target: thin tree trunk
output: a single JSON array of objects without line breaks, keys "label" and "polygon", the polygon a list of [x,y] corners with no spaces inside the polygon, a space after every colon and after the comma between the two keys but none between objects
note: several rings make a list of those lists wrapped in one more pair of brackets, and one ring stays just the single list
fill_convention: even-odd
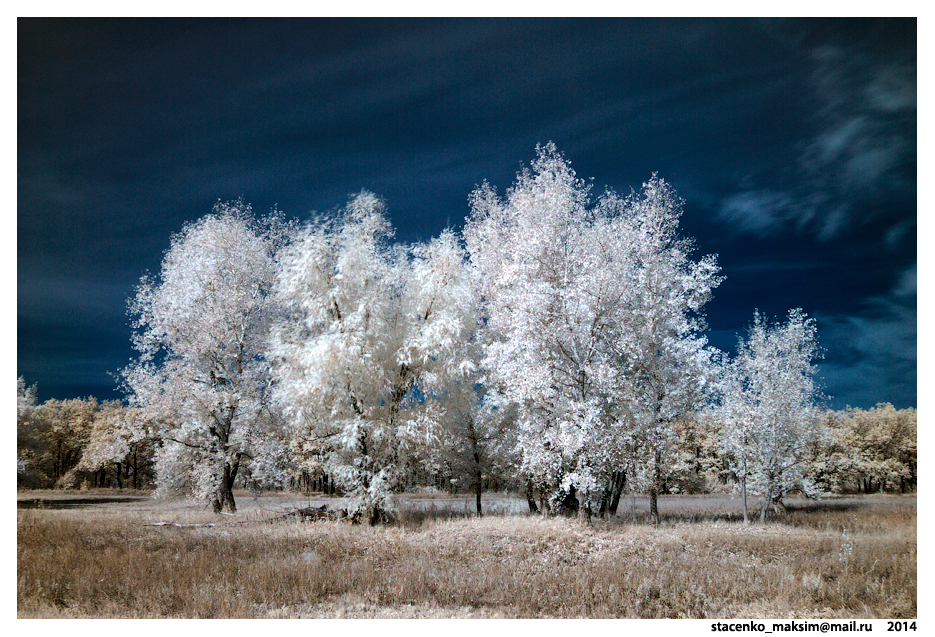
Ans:
[{"label": "thin tree trunk", "polygon": [[475,484],[476,508],[478,517],[483,517],[482,506],[482,492],[483,486],[480,456],[477,444],[476,436],[472,424],[471,427],[471,432],[473,451],[473,457],[475,464]]},{"label": "thin tree trunk", "polygon": [[655,453],[653,469],[652,486],[650,493],[650,513],[653,523],[658,524],[660,520],[658,510],[658,498],[660,471],[661,459],[661,452],[657,450]]},{"label": "thin tree trunk", "polygon": [[139,468],[138,451],[134,446],[134,450],[132,455],[133,459],[133,488],[138,491],[139,487]]},{"label": "thin tree trunk", "polygon": [[608,517],[612,517],[616,516],[616,514],[622,492],[622,488],[621,490],[615,490],[613,494],[610,502],[608,506]]}]

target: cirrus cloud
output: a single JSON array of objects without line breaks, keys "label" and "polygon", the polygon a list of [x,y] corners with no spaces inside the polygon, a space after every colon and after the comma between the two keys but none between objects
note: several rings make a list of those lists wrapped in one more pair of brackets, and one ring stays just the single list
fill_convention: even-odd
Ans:
[{"label": "cirrus cloud", "polygon": [[[797,160],[784,175],[769,174],[746,184],[746,189],[723,198],[717,216],[737,230],[761,236],[770,236],[790,228],[812,233],[821,240],[836,238],[852,226],[888,218],[891,204],[914,205],[916,148],[916,63],[914,51],[884,49],[882,54],[854,44],[816,46],[811,53],[813,69],[808,81],[816,104],[813,119],[819,128],[798,142]],[[905,222],[894,222],[893,233],[905,233]]]}]

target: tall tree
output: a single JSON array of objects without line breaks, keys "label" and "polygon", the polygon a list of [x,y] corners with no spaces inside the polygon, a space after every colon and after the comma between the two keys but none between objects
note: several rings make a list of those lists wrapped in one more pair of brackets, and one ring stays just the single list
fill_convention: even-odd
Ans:
[{"label": "tall tree", "polygon": [[613,344],[623,366],[619,395],[634,423],[638,441],[637,449],[643,454],[652,518],[659,520],[657,500],[666,466],[672,464],[669,454],[676,439],[675,423],[681,420],[692,420],[694,412],[713,394],[719,352],[707,345],[703,307],[711,298],[713,290],[723,281],[714,255],[708,255],[696,261],[691,258],[694,241],[679,234],[679,225],[684,203],[671,186],[654,174],[641,190],[624,200],[612,194],[605,198],[605,207],[619,210],[625,228],[620,233],[627,247],[624,259],[628,263],[625,305],[627,310]]},{"label": "tall tree", "polygon": [[537,157],[501,199],[487,183],[472,193],[472,212],[463,231],[482,288],[487,326],[493,334],[482,361],[496,392],[518,408],[518,446],[523,456],[523,470],[552,495],[553,504],[576,496],[580,516],[586,520],[592,500],[621,479],[619,473],[632,466],[632,452],[649,449],[654,495],[663,451],[674,421],[692,409],[713,353],[698,334],[705,326],[698,312],[720,280],[713,256],[694,262],[687,258],[691,243],[676,236],[681,203],[665,183],[654,176],[641,195],[623,199],[609,191],[589,208],[589,189],[554,146],[537,147]]},{"label": "tall tree", "polygon": [[619,320],[621,268],[618,237],[606,218],[595,219],[595,212],[589,209],[589,189],[553,144],[536,147],[537,157],[501,199],[486,182],[471,195],[471,212],[463,233],[482,292],[488,334],[483,361],[490,393],[499,397],[502,406],[516,408],[517,446],[522,458],[521,470],[545,493],[544,508],[575,497],[581,517],[587,520],[591,497],[596,494],[610,469],[608,453],[615,449],[605,441],[614,422],[607,399],[614,382],[614,362],[606,344]]},{"label": "tall tree", "polygon": [[736,356],[731,363],[723,401],[725,424],[723,445],[731,460],[733,471],[740,481],[744,496],[744,519],[748,522],[747,493],[762,496],[759,521],[764,522],[769,505],[779,502],[791,488],[800,487],[809,492],[814,488],[805,478],[803,461],[807,458],[809,444],[817,438],[820,414],[816,403],[820,396],[814,376],[816,371],[814,361],[820,354],[815,320],[808,318],[801,309],[790,310],[785,324],[771,324],[757,311],[745,339],[740,339]]},{"label": "tall tree", "polygon": [[158,278],[143,277],[129,308],[135,317],[133,345],[140,353],[139,359],[124,370],[123,376],[134,406],[142,411],[140,422],[163,423],[157,434],[162,443],[156,453],[157,494],[184,492],[210,502],[215,512],[237,511],[232,489],[242,465],[255,460],[258,454],[275,452],[266,443],[282,422],[270,402],[271,382],[265,356],[271,310],[269,291],[277,266],[277,253],[288,241],[293,228],[276,212],[260,220],[255,219],[249,206],[241,201],[217,204],[211,214],[185,226],[181,232],[173,236]]},{"label": "tall tree", "polygon": [[278,400],[288,416],[293,449],[299,453],[301,462],[322,463],[322,469],[353,497],[359,512],[373,524],[385,518],[393,508],[392,495],[409,466],[424,462],[426,446],[432,444],[445,406],[433,398],[450,382],[473,372],[470,360],[459,355],[476,323],[471,303],[474,295],[463,254],[454,234],[447,231],[433,241],[408,248],[388,243],[393,233],[382,202],[371,193],[362,192],[337,216],[309,224],[285,256],[276,289],[282,312],[273,343]]}]

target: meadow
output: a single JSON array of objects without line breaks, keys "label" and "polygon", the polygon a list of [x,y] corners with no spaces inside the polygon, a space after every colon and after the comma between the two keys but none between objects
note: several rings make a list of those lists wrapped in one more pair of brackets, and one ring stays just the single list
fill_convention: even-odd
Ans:
[{"label": "meadow", "polygon": [[916,496],[875,495],[787,501],[787,512],[763,525],[742,523],[739,501],[723,496],[673,496],[660,498],[661,524],[650,524],[645,498],[627,497],[612,520],[594,519],[590,527],[562,517],[545,519],[522,512],[526,502],[505,494],[485,499],[485,517],[471,516],[468,499],[429,494],[402,496],[399,517],[393,525],[371,527],[331,521],[308,522],[285,514],[297,506],[340,505],[339,499],[310,500],[297,494],[238,494],[238,514],[219,516],[191,501],[157,501],[138,491],[20,492],[17,516],[17,615],[21,618],[393,618],[915,618],[917,614]]}]

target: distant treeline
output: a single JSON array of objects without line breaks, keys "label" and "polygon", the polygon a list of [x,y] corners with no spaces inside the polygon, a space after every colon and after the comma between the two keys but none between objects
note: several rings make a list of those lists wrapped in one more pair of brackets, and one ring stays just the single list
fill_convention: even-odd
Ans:
[{"label": "distant treeline", "polygon": [[[154,451],[161,442],[153,437],[135,436],[140,411],[115,401],[98,402],[94,397],[65,400],[52,399],[36,404],[34,387],[27,387],[21,377],[18,382],[17,457],[17,485],[18,489],[155,488]],[[805,463],[807,476],[827,494],[878,493],[908,493],[916,490],[917,472],[917,413],[914,407],[898,410],[886,402],[868,410],[852,408],[823,412],[819,439],[813,443]],[[720,446],[724,424],[710,416],[677,424],[672,463],[665,471],[663,494],[729,493],[738,483]],[[436,472],[418,468],[406,477],[405,489],[432,488],[453,493],[467,493],[476,477],[465,463],[441,462]],[[295,468],[285,486],[291,489],[341,495],[341,490],[326,474]],[[494,462],[482,472],[481,482],[484,489],[524,491],[526,485],[521,476],[489,470]],[[246,471],[237,486],[248,489],[261,488]]]}]

